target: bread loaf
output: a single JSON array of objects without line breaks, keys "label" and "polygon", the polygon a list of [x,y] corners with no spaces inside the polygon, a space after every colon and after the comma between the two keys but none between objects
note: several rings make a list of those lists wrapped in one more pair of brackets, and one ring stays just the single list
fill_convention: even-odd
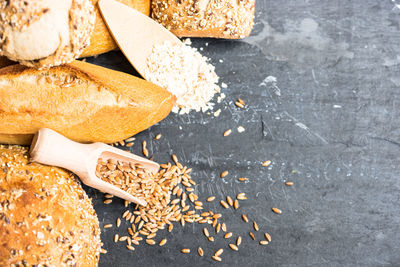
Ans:
[{"label": "bread loaf", "polygon": [[80,61],[75,61],[71,63],[44,70],[39,70],[19,65],[13,65],[0,69],[0,143],[17,144],[29,144],[33,135],[38,129],[43,127],[50,128],[73,140],[80,142],[102,142],[111,143],[125,139],[147,128],[166,117],[170,113],[176,98],[164,89],[146,81],[130,75]]},{"label": "bread loaf", "polygon": [[[108,30],[106,25],[100,13],[99,9],[97,5],[98,0],[90,0],[95,6],[96,19],[95,20],[94,29],[91,34],[90,39],[90,44],[83,51],[80,57],[86,57],[93,56],[108,52],[113,50],[118,49],[118,47]],[[135,9],[148,16],[150,15],[150,0],[117,0]],[[0,57],[0,68],[13,64],[13,62],[9,60],[5,57]]]},{"label": "bread loaf", "polygon": [[33,1],[17,0],[5,1],[0,5],[0,54],[5,56],[14,61],[17,61],[24,65],[40,68],[49,67],[70,62],[80,55],[85,47],[89,44],[90,35],[94,27],[95,15],[94,7],[89,0],[37,0]]},{"label": "bread loaf", "polygon": [[[96,20],[94,29],[92,34],[90,38],[90,44],[83,52],[80,57],[85,57],[92,56],[108,52],[117,49],[118,47],[107,28],[107,27],[100,13],[99,9],[97,5],[98,0],[91,0],[95,6],[96,14]],[[148,16],[150,15],[150,0],[117,0],[135,9]]]},{"label": "bread loaf", "polygon": [[99,223],[91,202],[75,177],[71,174],[61,169],[29,162],[26,148],[15,146],[6,146],[0,145],[0,266],[97,266],[101,247]]},{"label": "bread loaf", "polygon": [[181,0],[152,0],[152,17],[176,35],[180,37],[210,37],[232,39],[239,39],[250,35],[252,29],[254,24],[254,20],[255,0],[193,0],[189,1]]}]

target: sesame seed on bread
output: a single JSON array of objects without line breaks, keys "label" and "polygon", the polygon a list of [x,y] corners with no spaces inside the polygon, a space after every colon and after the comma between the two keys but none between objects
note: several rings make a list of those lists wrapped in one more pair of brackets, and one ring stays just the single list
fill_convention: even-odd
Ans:
[{"label": "sesame seed on bread", "polygon": [[75,177],[70,173],[59,168],[37,164],[29,162],[27,148],[18,146],[10,146],[0,145],[0,266],[97,266],[101,248],[99,223],[91,202]]},{"label": "sesame seed on bread", "polygon": [[41,0],[33,1],[15,0],[13,1],[3,1],[0,5],[0,32],[2,33],[0,37],[0,54],[8,57],[10,60],[17,61],[24,65],[40,68],[45,68],[70,62],[79,56],[90,41],[90,36],[93,30],[96,16],[93,5],[90,0]]},{"label": "sesame seed on bread", "polygon": [[152,0],[152,17],[176,35],[180,37],[210,37],[230,39],[240,39],[250,35],[252,29],[254,24],[254,20],[255,0]]}]

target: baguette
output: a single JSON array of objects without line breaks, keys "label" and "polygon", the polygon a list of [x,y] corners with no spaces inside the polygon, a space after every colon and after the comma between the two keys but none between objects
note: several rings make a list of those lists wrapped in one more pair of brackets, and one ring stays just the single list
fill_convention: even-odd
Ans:
[{"label": "baguette", "polygon": [[[118,47],[107,28],[97,5],[98,0],[92,0],[92,2],[95,6],[96,15],[96,19],[95,23],[94,30],[90,38],[90,44],[83,52],[80,57],[87,57],[97,55],[108,52],[113,50],[118,49]],[[118,0],[118,1],[131,7],[148,16],[150,15],[150,0]]]},{"label": "baguette", "polygon": [[25,145],[30,143],[33,135],[37,130],[43,127],[50,128],[73,140],[80,142],[99,142],[112,143],[123,140],[147,128],[161,120],[169,114],[175,102],[175,97],[164,89],[146,81],[124,73],[111,70],[85,62],[75,61],[74,62],[44,70],[39,70],[19,65],[13,65],[0,69],[0,143]]}]

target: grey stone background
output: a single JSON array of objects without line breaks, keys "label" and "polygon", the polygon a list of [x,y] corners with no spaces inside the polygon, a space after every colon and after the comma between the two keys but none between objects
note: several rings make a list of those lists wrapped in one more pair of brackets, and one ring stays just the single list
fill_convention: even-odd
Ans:
[{"label": "grey stone background", "polygon": [[[400,266],[400,204],[400,89],[400,1],[384,0],[349,1],[345,0],[257,0],[256,23],[251,37],[240,41],[205,39],[193,39],[194,46],[203,48],[203,54],[209,57],[222,81],[229,86],[223,90],[227,97],[215,107],[222,110],[219,118],[198,112],[185,115],[172,114],[165,120],[138,135],[132,151],[140,154],[140,142],[147,139],[150,152],[159,163],[169,161],[171,152],[177,154],[182,163],[193,168],[193,178],[197,181],[196,192],[202,200],[213,194],[219,199],[245,191],[249,199],[243,202],[239,211],[222,210],[217,202],[205,206],[221,212],[229,230],[244,237],[239,253],[231,251],[221,235],[212,244],[203,237],[201,225],[176,226],[173,232],[159,232],[156,240],[166,237],[168,241],[165,247],[139,245],[134,252],[128,251],[123,243],[114,244],[112,240],[115,233],[126,234],[126,227],[102,230],[102,238],[108,253],[101,256],[100,266],[208,266],[212,264],[227,266]],[[124,209],[120,200],[104,206],[102,194],[88,189],[94,201],[101,225],[114,222]],[[136,73],[120,52],[112,52],[87,61],[130,73]],[[260,240],[264,231],[271,233],[273,241],[267,246],[260,246],[247,235],[252,225],[242,223],[240,213],[245,213],[252,219],[256,219],[262,230],[256,235]],[[215,263],[210,256],[220,247],[224,247],[223,262]],[[232,104],[239,96],[248,104],[244,110],[238,109]],[[200,258],[195,251],[198,246],[203,247],[207,256]],[[184,247],[192,248],[191,255],[182,255],[179,250]],[[260,162],[270,160],[274,163],[268,168],[261,167]],[[224,179],[219,178],[219,172],[228,169],[230,174]],[[237,183],[237,178],[243,176],[250,178],[248,183]],[[271,210],[272,206],[283,210],[282,215],[275,215]],[[222,133],[231,127],[234,132],[228,137],[222,137]],[[152,141],[158,132],[164,135],[159,141]],[[288,187],[283,184],[287,180],[294,181],[294,186]],[[239,134],[236,128],[240,125],[247,130]]]}]

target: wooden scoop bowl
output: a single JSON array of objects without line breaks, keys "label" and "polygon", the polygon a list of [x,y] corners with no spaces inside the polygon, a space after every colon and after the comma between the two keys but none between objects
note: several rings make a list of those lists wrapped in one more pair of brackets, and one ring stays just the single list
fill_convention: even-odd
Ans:
[{"label": "wooden scoop bowl", "polygon": [[102,143],[83,144],[75,142],[50,129],[42,128],[36,134],[33,139],[30,150],[31,160],[39,163],[61,167],[69,170],[77,175],[81,180],[86,185],[129,201],[144,206],[147,204],[144,200],[136,197],[111,184],[104,181],[95,174],[96,167],[98,163],[98,159],[101,158],[106,160],[111,159],[139,164],[153,173],[159,171],[159,164],[144,158],[137,156],[133,154]]},{"label": "wooden scoop bowl", "polygon": [[121,50],[129,61],[134,67],[143,77],[148,67],[146,62],[152,51],[155,44],[161,44],[167,41],[173,44],[177,44],[181,43],[180,39],[160,24],[149,17],[130,7],[114,0],[101,0],[98,2],[99,8],[111,34]]}]

